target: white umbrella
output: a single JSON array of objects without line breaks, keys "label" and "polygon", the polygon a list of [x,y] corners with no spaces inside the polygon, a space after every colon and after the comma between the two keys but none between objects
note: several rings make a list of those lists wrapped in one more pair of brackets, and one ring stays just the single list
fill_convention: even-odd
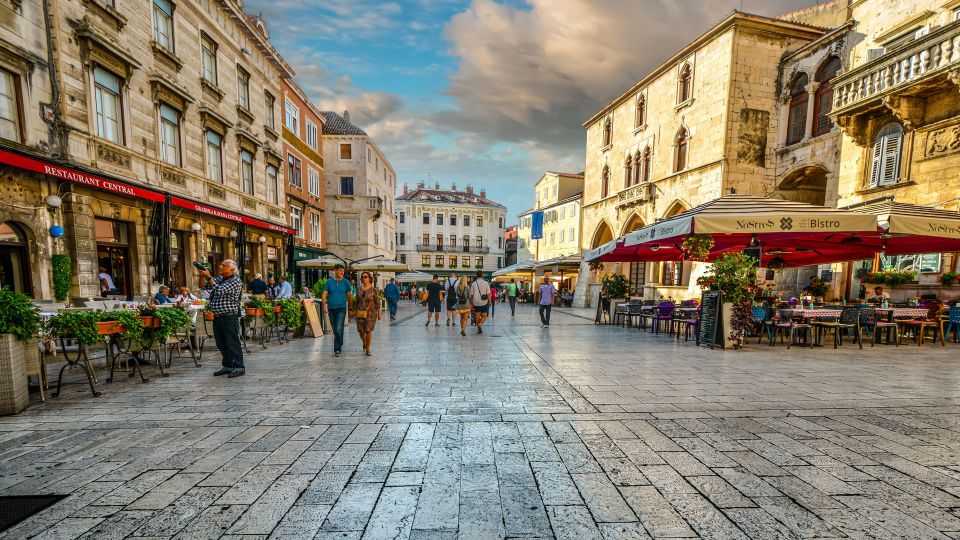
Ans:
[{"label": "white umbrella", "polygon": [[412,272],[408,272],[402,273],[396,276],[396,281],[400,283],[427,282],[432,280],[432,275],[421,272],[414,271]]},{"label": "white umbrella", "polygon": [[344,264],[339,259],[332,257],[321,257],[319,258],[301,260],[296,262],[297,266],[306,268],[325,269],[333,269],[338,264]]},{"label": "white umbrella", "polygon": [[491,275],[494,277],[501,277],[521,274],[526,275],[532,274],[534,268],[539,262],[535,260],[531,259],[526,261],[505,267],[496,271]]},{"label": "white umbrella", "polygon": [[405,272],[410,270],[407,264],[389,260],[371,260],[367,261],[359,262],[350,266],[350,270],[362,271],[385,272]]}]

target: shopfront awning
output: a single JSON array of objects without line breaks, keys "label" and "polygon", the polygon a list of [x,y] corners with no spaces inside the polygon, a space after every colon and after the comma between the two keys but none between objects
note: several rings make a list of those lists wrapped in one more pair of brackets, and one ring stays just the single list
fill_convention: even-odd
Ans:
[{"label": "shopfront awning", "polygon": [[407,272],[399,274],[395,278],[397,282],[402,283],[428,282],[432,281],[432,275],[421,272]]},{"label": "shopfront awning", "polygon": [[521,275],[526,276],[534,273],[534,268],[539,262],[532,259],[502,268],[492,273],[492,277],[508,277],[512,275],[518,276]]},{"label": "shopfront awning", "polygon": [[549,259],[536,264],[534,268],[538,270],[555,271],[574,272],[579,270],[583,257],[577,254],[573,254]]},{"label": "shopfront awning", "polygon": [[890,255],[931,253],[960,251],[960,212],[945,210],[899,202],[889,197],[848,207],[850,211],[876,216],[881,229],[880,250]]}]

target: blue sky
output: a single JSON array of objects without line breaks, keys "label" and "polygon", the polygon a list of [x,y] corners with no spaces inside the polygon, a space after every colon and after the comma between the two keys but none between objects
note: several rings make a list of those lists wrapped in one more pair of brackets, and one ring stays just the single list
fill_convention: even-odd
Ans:
[{"label": "blue sky", "polygon": [[371,134],[398,172],[398,186],[431,179],[447,189],[454,181],[461,189],[468,184],[487,189],[489,197],[507,206],[511,224],[518,213],[532,205],[533,185],[546,170],[578,172],[584,169],[584,135],[581,123],[649,70],[735,8],[770,16],[812,5],[816,0],[481,0],[403,0],[384,2],[369,0],[247,0],[245,10],[264,15],[274,44],[297,73],[296,81],[322,110],[350,110],[351,120]]}]

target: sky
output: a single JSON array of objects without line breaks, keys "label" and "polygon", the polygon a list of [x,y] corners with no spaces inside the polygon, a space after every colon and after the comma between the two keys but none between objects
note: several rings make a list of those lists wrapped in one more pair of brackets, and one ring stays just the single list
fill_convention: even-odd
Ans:
[{"label": "sky", "polygon": [[582,123],[655,67],[735,9],[771,17],[815,4],[817,0],[398,0],[382,2],[370,0],[246,0],[245,10],[264,15],[272,42],[296,72],[295,80],[321,110],[350,111],[351,121],[369,133],[397,171],[398,193],[405,182],[413,188],[420,181],[486,190],[488,197],[508,207],[508,223],[516,223],[516,214],[533,205],[533,186],[545,171],[583,172],[585,135]]}]

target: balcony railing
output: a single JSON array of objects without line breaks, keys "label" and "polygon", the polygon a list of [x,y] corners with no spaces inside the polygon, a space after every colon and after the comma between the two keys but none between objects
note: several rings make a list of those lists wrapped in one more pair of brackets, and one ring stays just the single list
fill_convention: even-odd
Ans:
[{"label": "balcony railing", "polygon": [[437,252],[460,253],[489,254],[490,250],[489,246],[472,246],[433,244],[417,244],[416,247],[417,251],[426,252]]},{"label": "balcony railing", "polygon": [[374,221],[378,220],[382,216],[384,207],[384,202],[383,198],[379,197],[371,197],[368,203],[370,212],[370,219]]},{"label": "balcony railing", "polygon": [[867,101],[920,81],[948,71],[960,65],[960,22],[954,22],[921,37],[906,47],[892,51],[838,76],[835,83],[833,115],[841,116]]}]

